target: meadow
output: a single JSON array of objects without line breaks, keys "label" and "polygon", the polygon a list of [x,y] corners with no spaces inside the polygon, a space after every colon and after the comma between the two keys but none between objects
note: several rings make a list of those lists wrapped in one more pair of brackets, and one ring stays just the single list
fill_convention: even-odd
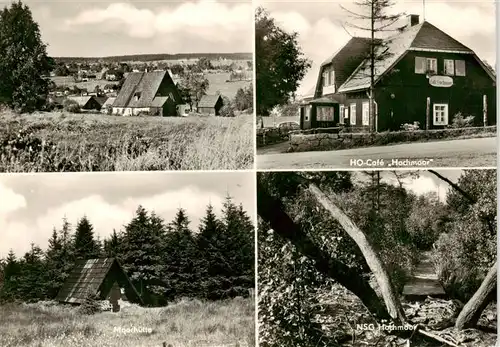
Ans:
[{"label": "meadow", "polygon": [[26,114],[21,115],[8,111],[0,111],[0,172],[57,172],[92,171],[137,171],[160,170],[231,170],[248,169],[253,166],[254,144],[253,137],[253,116],[246,114],[231,118],[194,116],[169,118],[153,117],[123,117],[98,114],[74,114],[62,112]]},{"label": "meadow", "polygon": [[0,345],[4,347],[14,347],[18,346],[29,347],[59,347],[74,346],[91,347],[95,346],[108,347],[116,346],[125,347],[160,347],[164,346],[177,347],[255,347],[254,299],[235,298],[231,300],[215,302],[204,302],[192,299],[184,299],[161,308],[146,308],[125,302],[120,302],[121,310],[115,313],[109,311],[101,312],[91,315],[81,315],[77,307],[63,306],[53,302],[42,302],[31,304],[4,304],[0,309]]},{"label": "meadow", "polygon": [[233,99],[237,91],[241,88],[243,89],[248,87],[251,85],[251,81],[242,81],[226,82],[230,77],[230,73],[217,73],[211,74],[209,73],[205,75],[209,82],[209,87],[206,94],[215,94],[218,90],[224,96]]}]

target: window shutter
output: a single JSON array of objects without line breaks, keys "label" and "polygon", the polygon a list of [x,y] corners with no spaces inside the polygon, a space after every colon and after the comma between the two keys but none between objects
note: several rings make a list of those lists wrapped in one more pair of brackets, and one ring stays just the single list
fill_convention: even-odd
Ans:
[{"label": "window shutter", "polygon": [[426,58],[420,57],[415,57],[415,73],[418,74],[424,74],[426,69]]},{"label": "window shutter", "polygon": [[465,61],[463,60],[456,60],[455,63],[456,75],[459,76],[466,76],[466,70]]}]

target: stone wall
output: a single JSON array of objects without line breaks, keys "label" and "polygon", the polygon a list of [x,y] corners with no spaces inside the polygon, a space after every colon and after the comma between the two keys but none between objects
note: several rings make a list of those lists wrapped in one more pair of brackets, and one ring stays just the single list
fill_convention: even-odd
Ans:
[{"label": "stone wall", "polygon": [[421,141],[440,140],[458,138],[481,137],[492,137],[496,136],[496,126],[491,126],[487,127],[475,127],[452,129],[406,131],[374,133],[326,133],[306,134],[300,131],[293,132],[290,136],[290,151],[295,152],[322,150],[347,149],[360,147],[377,146],[399,143]]}]

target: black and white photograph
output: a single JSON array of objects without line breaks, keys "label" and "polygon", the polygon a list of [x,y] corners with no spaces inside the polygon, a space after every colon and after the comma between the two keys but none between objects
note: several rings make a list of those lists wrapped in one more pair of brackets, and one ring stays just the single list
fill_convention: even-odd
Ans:
[{"label": "black and white photograph", "polygon": [[255,174],[250,172],[221,173],[131,172],[130,173],[0,174],[0,334],[0,347],[24,346],[83,347],[105,346],[136,347],[255,347],[255,341]]},{"label": "black and white photograph", "polygon": [[298,2],[261,0],[255,12],[256,113],[257,168],[266,170],[386,168],[481,167],[496,167],[496,52],[496,3],[491,1],[460,2],[451,0],[393,1],[379,0]]},{"label": "black and white photograph", "polygon": [[488,347],[496,346],[497,334],[497,171],[492,169],[430,169],[426,170],[258,172],[257,177],[258,248],[258,338],[260,347],[325,346]]},{"label": "black and white photograph", "polygon": [[156,1],[129,0],[77,1],[0,0],[0,172],[50,172],[192,170],[245,170],[254,167],[253,74],[253,9],[251,1],[198,0]]}]

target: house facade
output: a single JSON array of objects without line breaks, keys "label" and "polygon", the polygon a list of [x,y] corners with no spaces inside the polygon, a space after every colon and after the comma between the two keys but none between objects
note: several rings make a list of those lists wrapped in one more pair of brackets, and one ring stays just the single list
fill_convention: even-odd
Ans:
[{"label": "house facade", "polygon": [[375,55],[380,58],[375,61],[374,107],[374,116],[370,118],[369,90],[370,86],[370,39],[354,37],[347,44],[321,65],[315,91],[315,98],[303,103],[300,109],[301,129],[347,126],[366,131],[372,128],[378,131],[399,130],[403,124],[419,123],[421,129],[440,129],[451,125],[455,116],[460,113],[464,116],[474,116],[474,125],[496,125],[496,77],[493,71],[470,49],[428,22],[419,23],[419,16],[410,14],[406,28],[396,35],[384,40],[378,40]]},{"label": "house facade", "polygon": [[167,117],[178,116],[177,110],[177,106],[183,102],[179,91],[167,71],[162,71],[140,72],[133,72],[128,75],[121,89],[112,105],[113,109],[112,113],[116,115],[129,116],[136,116],[144,114]]}]

